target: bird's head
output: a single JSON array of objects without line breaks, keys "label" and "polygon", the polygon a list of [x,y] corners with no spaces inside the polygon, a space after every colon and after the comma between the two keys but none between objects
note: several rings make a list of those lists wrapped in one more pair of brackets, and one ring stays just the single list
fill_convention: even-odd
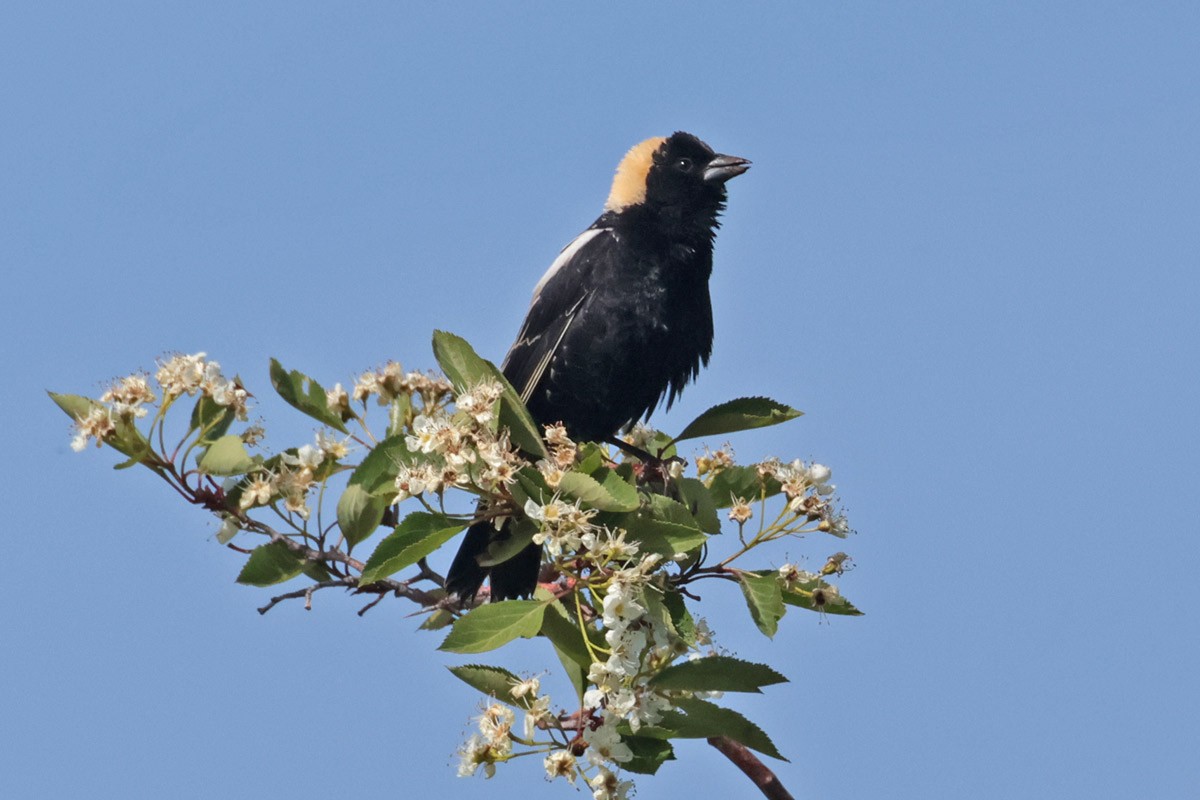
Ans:
[{"label": "bird's head", "polygon": [[726,196],[724,182],[748,170],[751,162],[742,158],[715,153],[707,144],[689,133],[677,132],[671,136],[651,138],[636,145],[627,153],[618,167],[605,208],[607,212],[620,212],[633,206],[669,209],[686,214],[710,212],[715,216],[722,206]]}]

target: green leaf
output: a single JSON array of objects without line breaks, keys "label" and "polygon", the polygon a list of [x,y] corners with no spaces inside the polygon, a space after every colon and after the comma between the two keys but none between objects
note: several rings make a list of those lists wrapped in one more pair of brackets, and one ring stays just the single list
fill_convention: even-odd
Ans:
[{"label": "green leaf", "polygon": [[[115,450],[127,456],[128,460],[115,465],[113,469],[125,469],[143,461],[151,452],[151,445],[134,424],[118,415],[112,415],[115,431],[103,441]],[[87,416],[95,408],[108,408],[92,399],[76,395],[71,395],[48,392],[52,400],[69,416],[76,421]]]},{"label": "green leaf", "polygon": [[[539,587],[535,590],[535,599],[550,602],[549,609],[545,615],[540,634],[550,641],[580,701],[588,685],[587,674],[591,664],[591,657],[583,641],[583,634],[578,625],[576,620],[566,606],[543,588]],[[594,629],[589,628],[588,632],[593,644],[605,645],[602,638]]]},{"label": "green leaf", "polygon": [[636,488],[628,483],[612,470],[602,469],[594,473],[599,477],[594,477],[574,471],[568,472],[562,476],[559,488],[563,494],[581,500],[589,506],[602,511],[633,511],[639,507],[639,497]]},{"label": "green leaf", "polygon": [[707,535],[700,530],[697,522],[683,505],[661,495],[649,495],[647,503],[636,512],[619,517],[617,524],[628,531],[631,538],[637,541],[643,552],[654,552],[671,559],[676,553],[686,553],[699,547],[707,541]]},{"label": "green leaf", "polygon": [[540,632],[548,603],[531,600],[507,600],[477,607],[455,622],[452,629],[439,648],[444,651],[459,653],[478,653],[493,650],[517,638],[532,638]]},{"label": "green leaf", "polygon": [[199,430],[204,432],[199,441],[202,443],[213,442],[225,435],[235,418],[235,412],[229,407],[218,404],[211,397],[201,394],[193,408],[189,424],[189,432]]},{"label": "green leaf", "polygon": [[503,668],[483,665],[466,665],[448,668],[453,674],[478,691],[508,704],[528,709],[531,703],[527,697],[517,700],[512,697],[511,690],[521,679],[513,673]]},{"label": "green leaf", "polygon": [[579,445],[577,453],[577,462],[574,468],[576,471],[591,475],[607,463],[607,450],[595,442],[586,442]]},{"label": "green leaf", "polygon": [[230,516],[223,520],[223,523],[215,537],[217,542],[222,545],[228,544],[241,530],[240,525],[236,524],[236,517]]},{"label": "green leaf", "polygon": [[330,581],[333,577],[326,566],[323,563],[305,560],[302,573],[316,582]]},{"label": "green leaf", "polygon": [[[549,639],[559,653],[585,669],[591,668],[592,658],[584,642],[582,631],[577,623],[562,604],[557,602],[551,605],[551,611],[545,614],[540,632],[544,636]],[[607,647],[607,645],[600,639],[592,644]]]},{"label": "green leaf", "polygon": [[647,499],[648,509],[654,518],[699,531],[700,526],[689,510],[682,504],[664,495],[650,494]]},{"label": "green leaf", "polygon": [[350,485],[360,485],[372,494],[383,487],[393,483],[401,465],[411,463],[413,455],[408,449],[403,435],[388,436],[374,446],[353,471],[349,480]]},{"label": "green leaf", "polygon": [[443,331],[435,331],[433,335],[433,350],[440,367],[457,389],[466,390],[488,378],[496,380],[503,388],[499,416],[499,424],[509,431],[511,442],[522,450],[539,458],[547,456],[540,431],[515,390],[495,365],[481,358],[465,340],[453,334]]},{"label": "green leaf", "polygon": [[674,711],[664,712],[659,727],[675,731],[672,738],[705,738],[724,735],[754,750],[779,760],[788,761],[779,752],[771,740],[761,728],[736,711],[699,699],[677,698],[675,706],[685,712],[686,716]]},{"label": "green leaf", "polygon": [[362,485],[351,484],[347,486],[339,498],[337,506],[337,518],[340,529],[351,549],[356,545],[370,536],[380,524],[385,510],[389,503],[387,498],[370,494]]},{"label": "green leaf", "polygon": [[93,408],[101,406],[96,401],[78,395],[62,394],[47,391],[48,396],[72,419],[76,421],[87,416]]},{"label": "green leaf", "polygon": [[420,630],[438,630],[448,626],[454,621],[454,615],[446,609],[437,609],[431,613],[418,628]]},{"label": "green leaf", "polygon": [[255,463],[249,454],[243,441],[239,435],[228,434],[217,439],[209,446],[199,460],[198,467],[205,474],[220,476],[231,476],[245,473],[254,467]]},{"label": "green leaf", "polygon": [[678,663],[664,669],[650,680],[650,686],[657,690],[682,690],[695,692],[728,691],[761,693],[761,687],[786,682],[788,679],[767,665],[745,661],[728,656],[716,655]]},{"label": "green leaf", "polygon": [[270,375],[272,383],[278,394],[290,405],[327,426],[344,433],[349,433],[339,414],[329,409],[325,390],[319,383],[299,371],[288,371],[273,357],[270,362]]},{"label": "green leaf", "polygon": [[715,535],[721,533],[721,524],[717,511],[717,507],[708,489],[703,482],[695,478],[679,478],[676,482],[682,502],[692,515],[700,529],[706,533]]},{"label": "green leaf", "polygon": [[837,615],[860,616],[864,614],[845,598],[838,594],[825,593],[825,601],[823,605],[818,606],[813,594],[814,586],[808,589],[802,588],[802,584],[799,582],[791,588],[781,588],[781,594],[782,600],[785,604],[810,610]]},{"label": "green leaf", "polygon": [[750,572],[740,572],[737,576],[754,622],[763,633],[770,638],[774,636],[778,628],[778,622],[785,612],[778,578],[771,575],[761,575]]},{"label": "green leaf", "polygon": [[388,419],[387,436],[394,436],[403,434],[405,427],[412,415],[412,398],[410,394],[403,393],[396,396],[388,406]]},{"label": "green leaf", "polygon": [[687,608],[683,595],[676,591],[667,591],[663,596],[662,600],[670,615],[672,626],[687,644],[695,644],[695,622]]},{"label": "green leaf", "polygon": [[710,408],[690,423],[673,441],[677,442],[682,440],[708,436],[716,436],[728,433],[775,425],[801,416],[803,412],[761,396],[736,399]]},{"label": "green leaf", "polygon": [[407,448],[403,435],[388,436],[372,448],[354,470],[349,479],[347,489],[339,499],[337,510],[339,526],[352,547],[369,537],[379,525],[385,510],[395,497],[394,481],[401,465],[411,461],[412,455]]},{"label": "green leaf", "polygon": [[305,560],[298,554],[294,552],[282,541],[277,541],[259,547],[253,550],[247,562],[236,579],[238,583],[256,586],[269,586],[289,580],[300,574],[304,568]]},{"label": "green leaf", "polygon": [[431,553],[466,527],[465,523],[457,521],[443,515],[424,512],[414,512],[405,517],[391,534],[381,540],[365,564],[360,580],[360,585],[364,586],[385,578],[413,564]]},{"label": "green leaf", "polygon": [[713,477],[708,489],[710,497],[717,508],[726,508],[733,505],[735,496],[752,502],[761,498],[773,496],[781,491],[781,483],[772,477],[764,482],[755,466],[731,466],[720,471]]},{"label": "green leaf", "polygon": [[628,746],[634,755],[631,759],[621,764],[622,768],[631,772],[641,774],[655,774],[664,762],[668,760],[675,760],[673,747],[669,742],[659,738],[629,734],[622,736],[622,743]]}]

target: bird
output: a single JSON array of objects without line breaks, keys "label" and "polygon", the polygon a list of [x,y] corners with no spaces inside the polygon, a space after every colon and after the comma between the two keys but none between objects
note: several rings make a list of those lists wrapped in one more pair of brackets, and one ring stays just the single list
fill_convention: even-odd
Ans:
[{"label": "bird", "polygon": [[[606,440],[648,416],[665,400],[668,409],[711,357],[714,332],[709,288],[715,236],[727,201],[726,182],[750,169],[748,159],[720,154],[692,134],[679,131],[667,137],[653,137],[633,146],[618,164],[602,214],[559,253],[536,286],[524,322],[500,369],[540,426],[561,423],[575,442]],[[491,601],[529,597],[536,588],[543,547],[533,543],[511,558],[488,569],[477,562],[491,542],[508,534],[486,519],[470,526],[446,576],[445,589],[463,599],[473,599],[490,573]]]}]

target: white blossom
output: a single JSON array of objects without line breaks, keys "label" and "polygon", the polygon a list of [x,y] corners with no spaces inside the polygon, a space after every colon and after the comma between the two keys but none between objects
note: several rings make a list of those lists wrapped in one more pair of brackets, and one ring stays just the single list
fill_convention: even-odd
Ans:
[{"label": "white blossom", "polygon": [[565,777],[573,784],[576,776],[575,759],[568,750],[554,750],[545,757],[544,766],[548,779],[552,780],[558,777]]},{"label": "white blossom", "polygon": [[107,408],[96,406],[91,409],[86,416],[76,418],[76,433],[71,442],[71,448],[78,453],[85,449],[89,440],[94,438],[97,448],[101,446],[105,437],[115,433],[115,425],[112,418],[112,412]]}]

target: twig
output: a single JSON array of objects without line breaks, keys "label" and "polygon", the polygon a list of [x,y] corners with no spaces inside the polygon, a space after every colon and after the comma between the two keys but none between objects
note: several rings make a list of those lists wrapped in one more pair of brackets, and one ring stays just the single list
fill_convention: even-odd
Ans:
[{"label": "twig", "polygon": [[725,736],[717,736],[707,738],[707,742],[732,761],[760,790],[770,800],[795,800],[780,782],[777,776],[745,746]]},{"label": "twig", "polygon": [[357,584],[357,579],[348,578],[340,580],[319,582],[298,590],[271,598],[268,604],[257,609],[260,614],[264,615],[279,603],[286,600],[304,597],[306,601],[305,606],[306,610],[311,610],[311,599],[313,592],[320,589],[338,587],[351,587]]},{"label": "twig", "polygon": [[385,592],[380,592],[378,596],[358,611],[357,615],[361,617],[365,615],[365,613],[382,601],[387,593]]}]

